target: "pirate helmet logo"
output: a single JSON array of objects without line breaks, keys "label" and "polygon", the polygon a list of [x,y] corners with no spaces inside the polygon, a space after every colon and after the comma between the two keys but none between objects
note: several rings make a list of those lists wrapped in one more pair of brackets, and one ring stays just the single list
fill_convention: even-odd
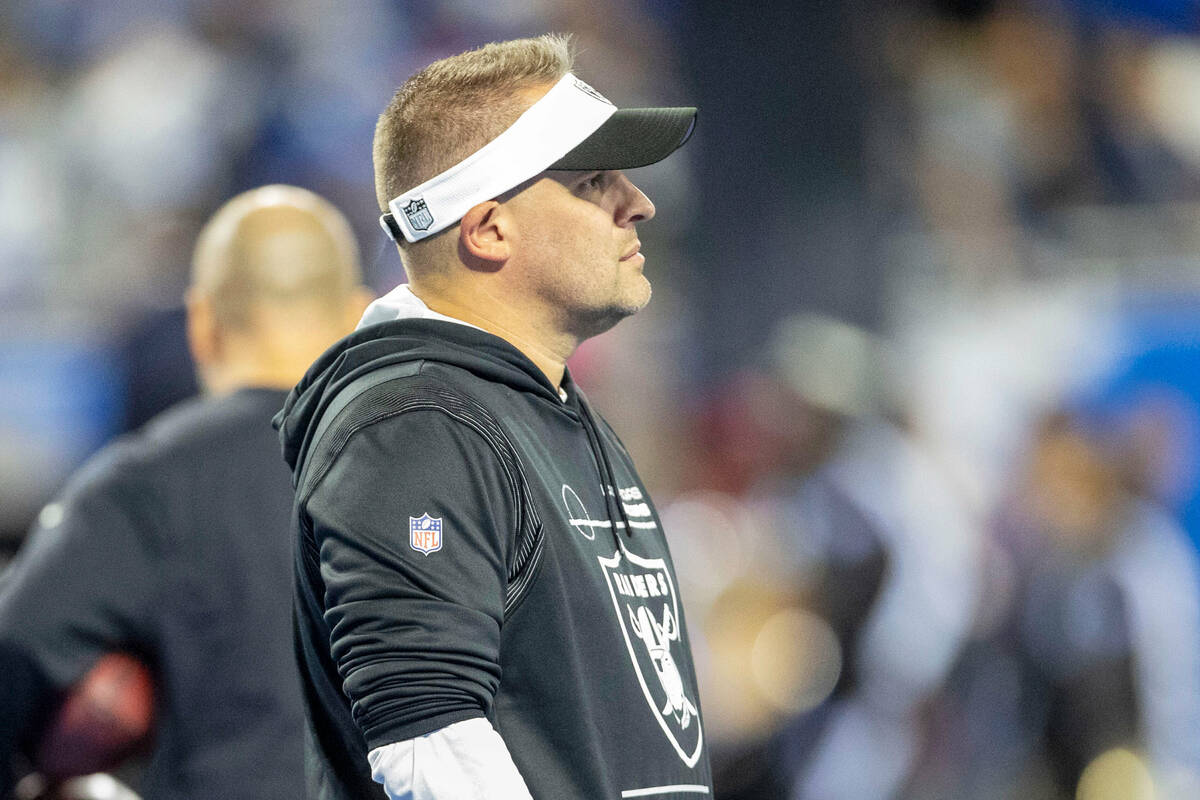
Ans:
[{"label": "pirate helmet logo", "polygon": [[676,659],[684,650],[682,622],[672,575],[663,559],[642,558],[622,548],[611,558],[599,557],[629,655],[650,711],[683,762],[690,768],[697,763],[703,746],[703,735],[695,697],[694,678],[682,672]]}]

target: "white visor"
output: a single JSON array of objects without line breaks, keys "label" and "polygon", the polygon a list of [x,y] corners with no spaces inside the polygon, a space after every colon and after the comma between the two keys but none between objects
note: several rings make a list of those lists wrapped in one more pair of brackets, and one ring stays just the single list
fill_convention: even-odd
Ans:
[{"label": "white visor", "polygon": [[[447,170],[390,201],[391,214],[406,240],[414,242],[433,235],[458,222],[472,206],[498,196],[545,170],[569,152],[604,124],[618,110],[614,105],[581,80],[568,73],[502,133],[482,148]],[[381,222],[386,232],[393,233],[385,217]]]}]

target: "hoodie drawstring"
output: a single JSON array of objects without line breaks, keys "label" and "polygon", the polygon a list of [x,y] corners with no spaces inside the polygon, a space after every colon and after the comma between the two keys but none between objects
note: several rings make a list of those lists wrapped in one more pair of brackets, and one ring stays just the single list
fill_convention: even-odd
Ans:
[{"label": "hoodie drawstring", "polygon": [[624,509],[624,505],[619,496],[619,486],[611,462],[603,445],[595,418],[583,398],[579,397],[582,421],[598,465],[601,471],[602,483],[606,483],[602,488],[615,542],[619,550],[625,549],[618,529],[623,527],[627,536],[632,536],[632,527]]}]

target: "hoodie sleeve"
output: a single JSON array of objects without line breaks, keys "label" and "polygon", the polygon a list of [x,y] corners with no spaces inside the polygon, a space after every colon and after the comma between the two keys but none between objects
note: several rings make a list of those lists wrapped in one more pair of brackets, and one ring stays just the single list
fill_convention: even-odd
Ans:
[{"label": "hoodie sleeve", "polygon": [[519,500],[509,471],[486,432],[448,409],[425,406],[387,417],[353,432],[305,503],[324,588],[324,616],[330,632],[330,648],[357,723],[370,749],[425,734],[462,720],[488,716],[499,681],[499,641],[504,613],[510,552],[519,523]]}]

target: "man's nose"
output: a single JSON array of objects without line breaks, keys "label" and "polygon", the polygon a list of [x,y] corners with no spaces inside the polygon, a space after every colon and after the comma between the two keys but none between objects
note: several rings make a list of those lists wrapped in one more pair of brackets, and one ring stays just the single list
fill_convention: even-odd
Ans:
[{"label": "man's nose", "polygon": [[653,218],[656,211],[654,204],[623,172],[617,172],[618,185],[621,191],[622,201],[618,211],[617,224],[626,225]]}]

